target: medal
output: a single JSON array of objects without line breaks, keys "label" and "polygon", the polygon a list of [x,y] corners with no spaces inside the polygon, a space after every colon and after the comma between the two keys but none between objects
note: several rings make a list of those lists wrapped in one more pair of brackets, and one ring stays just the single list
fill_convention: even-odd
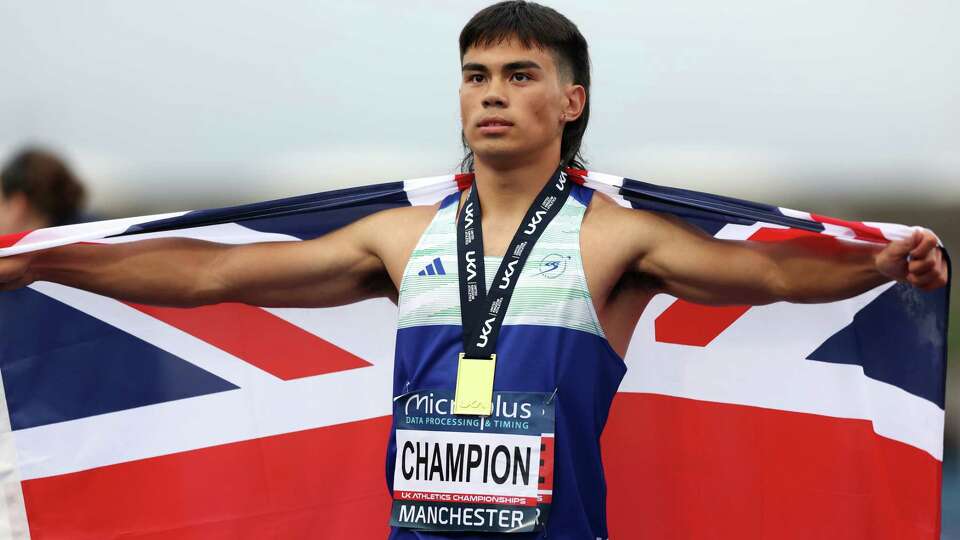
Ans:
[{"label": "medal", "polygon": [[478,415],[489,416],[492,412],[492,405],[493,385],[496,361],[496,354],[491,355],[490,359],[465,358],[465,353],[460,353],[458,364],[457,377],[453,410],[454,414]]}]

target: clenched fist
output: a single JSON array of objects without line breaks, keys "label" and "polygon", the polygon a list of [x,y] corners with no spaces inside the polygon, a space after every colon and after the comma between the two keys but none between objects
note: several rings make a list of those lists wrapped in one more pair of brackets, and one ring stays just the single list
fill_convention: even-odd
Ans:
[{"label": "clenched fist", "polygon": [[925,229],[916,229],[911,236],[904,239],[892,242],[876,255],[877,270],[886,276],[897,281],[906,282],[918,288],[925,290],[931,290],[944,286],[948,280],[948,268],[936,238],[933,233]]}]

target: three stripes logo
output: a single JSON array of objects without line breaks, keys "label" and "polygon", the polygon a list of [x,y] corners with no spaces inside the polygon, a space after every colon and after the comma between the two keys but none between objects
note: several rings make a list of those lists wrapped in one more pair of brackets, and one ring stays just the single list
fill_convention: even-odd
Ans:
[{"label": "three stripes logo", "polygon": [[419,276],[423,276],[427,275],[431,276],[436,275],[445,275],[446,273],[441,261],[441,260],[438,256],[429,264],[422,270],[421,269],[418,273]]}]

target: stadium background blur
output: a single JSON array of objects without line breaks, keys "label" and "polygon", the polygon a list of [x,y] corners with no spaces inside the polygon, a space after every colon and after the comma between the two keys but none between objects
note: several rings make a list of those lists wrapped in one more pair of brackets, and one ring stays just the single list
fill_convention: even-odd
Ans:
[{"label": "stadium background blur", "polygon": [[[6,52],[0,71],[0,160],[26,144],[38,143],[60,152],[86,183],[91,196],[89,211],[104,218],[235,204],[354,185],[449,173],[459,162],[457,34],[470,15],[487,3],[426,1],[329,3],[300,0],[273,4],[172,1],[147,5],[117,1],[13,3],[0,4],[0,49]],[[591,169],[853,219],[926,225],[936,231],[955,254],[960,247],[960,54],[960,36],[947,28],[960,17],[960,4],[951,1],[843,0],[714,3],[707,0],[638,3],[625,0],[590,4],[565,0],[549,3],[577,23],[590,43],[593,65],[592,115],[584,146]],[[960,297],[953,290],[944,467],[943,538],[960,538]]]}]

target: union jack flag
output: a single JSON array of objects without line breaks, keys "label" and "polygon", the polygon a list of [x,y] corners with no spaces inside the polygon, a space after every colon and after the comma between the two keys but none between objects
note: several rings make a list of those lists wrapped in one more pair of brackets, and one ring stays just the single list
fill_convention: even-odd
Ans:
[{"label": "union jack flag", "polygon": [[[38,282],[25,289],[0,294],[0,372],[4,381],[0,417],[0,539],[212,539],[385,538],[390,504],[383,471],[391,408],[391,374],[397,309],[387,299],[323,309],[279,309],[227,304],[189,309],[162,308],[124,302],[52,283]],[[627,356],[628,371],[613,406],[603,439],[612,538],[754,538],[939,539],[945,372],[947,289],[925,292],[892,282],[845,301],[830,304],[706,307],[662,295],[655,297],[640,317]],[[0,256],[80,242],[120,243],[162,236],[192,237],[228,243],[301,240],[316,237],[374,212],[396,206],[435,203],[470,180],[462,174],[359,187],[236,207],[123,219],[38,230],[0,238]],[[624,206],[673,213],[719,238],[772,242],[799,238],[828,255],[844,241],[887,242],[910,233],[901,225],[855,222],[585,171],[571,171],[579,182],[607,194]]]}]

